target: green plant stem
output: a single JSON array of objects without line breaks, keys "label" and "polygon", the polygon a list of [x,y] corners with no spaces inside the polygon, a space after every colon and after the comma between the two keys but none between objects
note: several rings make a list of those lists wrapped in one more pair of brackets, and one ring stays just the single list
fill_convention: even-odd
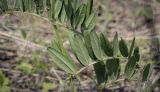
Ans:
[{"label": "green plant stem", "polygon": [[127,58],[123,57],[107,57],[102,59],[104,60],[102,61],[105,61],[109,59],[117,58],[123,60],[127,60]]}]

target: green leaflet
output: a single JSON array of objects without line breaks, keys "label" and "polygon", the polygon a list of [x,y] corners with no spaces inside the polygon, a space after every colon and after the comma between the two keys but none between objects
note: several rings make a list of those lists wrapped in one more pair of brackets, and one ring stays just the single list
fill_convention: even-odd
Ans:
[{"label": "green leaflet", "polygon": [[93,0],[87,0],[88,2],[87,1],[86,14],[86,18],[88,18],[92,11],[93,7]]},{"label": "green leaflet", "polygon": [[[51,0],[50,3],[50,8],[48,14],[50,20],[54,21],[55,19],[55,6],[56,0]],[[49,5],[49,0],[48,3]]]},{"label": "green leaflet", "polygon": [[[21,5],[22,8],[21,8],[24,13],[26,11],[25,0],[23,0],[21,1],[22,4]],[[37,9],[38,12],[38,9]],[[36,4],[36,5],[38,5]],[[38,7],[38,6],[37,7]],[[38,14],[39,14],[39,13]]]},{"label": "green leaflet", "polygon": [[105,70],[105,64],[102,62],[96,62],[98,63],[94,64],[94,68],[97,80],[99,86],[100,84],[101,86],[101,84],[106,82],[107,80],[107,76]]},{"label": "green leaflet", "polygon": [[114,37],[113,44],[113,53],[114,57],[117,57],[118,52],[119,48],[118,36],[117,31]]},{"label": "green leaflet", "polygon": [[66,49],[65,49],[59,41],[56,41],[52,42],[52,45],[54,49],[61,53],[63,54],[61,55],[64,55],[68,60],[72,61],[72,59],[69,54],[68,54]]},{"label": "green leaflet", "polygon": [[128,57],[128,53],[129,54],[127,45],[123,39],[121,38],[120,42],[119,43],[119,48],[121,53],[123,57]]},{"label": "green leaflet", "polygon": [[24,5],[23,3],[24,6],[24,10],[27,11],[29,6],[28,4],[28,0],[23,0]]},{"label": "green leaflet", "polygon": [[1,71],[0,72],[0,87],[2,87],[4,83],[5,79],[5,77]]},{"label": "green leaflet", "polygon": [[18,10],[24,11],[24,7],[23,0],[16,0],[15,3],[14,7]]},{"label": "green leaflet", "polygon": [[81,5],[77,10],[75,13],[76,14],[73,14],[71,18],[71,22],[72,28],[77,29],[78,26],[81,25],[84,20],[85,16],[85,5]]},{"label": "green leaflet", "polygon": [[103,52],[100,44],[100,40],[98,36],[95,31],[92,31],[90,34],[91,43],[92,47],[94,53],[97,58],[97,59],[102,60],[103,60]]},{"label": "green leaflet", "polygon": [[125,76],[128,80],[129,79],[134,75],[136,68],[136,64],[137,64],[136,60],[134,56],[131,56],[128,61],[125,67]]},{"label": "green leaflet", "polygon": [[61,48],[59,47],[61,47],[59,43],[57,42],[59,41],[54,40],[56,41],[52,41],[51,46],[53,48],[57,51],[60,52],[62,52]]},{"label": "green leaflet", "polygon": [[142,78],[142,82],[144,82],[148,80],[150,78],[152,71],[153,68],[151,64],[150,63],[148,64],[144,67]]},{"label": "green leaflet", "polygon": [[137,62],[141,61],[140,60],[140,56],[139,47],[136,47],[134,50],[133,56],[134,55]]},{"label": "green leaflet", "polygon": [[62,9],[59,15],[60,22],[64,24],[66,22],[67,18],[66,11],[65,12],[65,7],[63,6],[62,5]]},{"label": "green leaflet", "polygon": [[74,44],[74,39],[73,39],[75,34],[72,32],[69,34],[69,40],[71,48],[72,49],[74,54],[76,54],[76,48]]},{"label": "green leaflet", "polygon": [[0,7],[4,13],[5,12],[8,10],[8,0],[1,0],[0,3]]},{"label": "green leaflet", "polygon": [[66,72],[71,74],[75,74],[77,70],[76,71],[76,67],[74,63],[72,62],[74,61],[72,61],[67,58],[65,57],[67,56],[65,56],[61,53],[57,51],[53,48],[49,47],[48,50],[50,55],[53,59],[54,61],[53,62],[63,70]]},{"label": "green leaflet", "polygon": [[14,5],[15,6],[13,6],[15,10],[17,10],[21,7],[19,5],[19,0],[15,0]]},{"label": "green leaflet", "polygon": [[105,34],[101,33],[100,38],[101,42],[101,46],[106,55],[111,56],[113,56],[113,49],[110,42],[109,41],[104,35]]},{"label": "green leaflet", "polygon": [[74,53],[75,53],[77,58],[81,64],[85,66],[89,64],[91,60],[88,52],[86,46],[85,48],[85,44],[81,35],[75,34],[73,33],[72,37],[70,39],[70,43]]},{"label": "green leaflet", "polygon": [[34,3],[34,1],[30,0],[15,0],[14,5],[15,6],[13,6],[15,10],[20,10],[24,12],[27,11],[31,11],[31,10],[33,7],[33,5],[34,7],[33,2],[37,7],[37,3]]},{"label": "green leaflet", "polygon": [[69,0],[64,0],[64,4],[67,15],[68,19],[70,19],[72,15],[73,11],[73,8],[71,2],[73,1]]},{"label": "green leaflet", "polygon": [[128,60],[131,56],[132,55],[135,43],[135,38],[134,36],[132,43],[130,47],[128,58]]},{"label": "green leaflet", "polygon": [[95,27],[96,23],[97,16],[97,12],[93,12],[89,17],[85,19],[84,25],[85,27],[83,28],[90,30],[91,30]]},{"label": "green leaflet", "polygon": [[33,0],[28,0],[28,11],[31,12],[33,8]]},{"label": "green leaflet", "polygon": [[55,2],[54,13],[55,14],[54,17],[56,19],[58,19],[58,16],[62,8],[63,2],[62,0],[58,0]]},{"label": "green leaflet", "polygon": [[83,34],[84,35],[85,45],[88,51],[90,57],[94,60],[96,60],[96,56],[94,54],[91,43],[90,35],[90,31],[84,31]]},{"label": "green leaflet", "polygon": [[113,80],[115,80],[119,78],[120,72],[121,68],[120,70],[121,67],[120,66],[119,59],[111,58],[113,59],[108,59],[106,62],[106,69],[108,77],[108,79]]},{"label": "green leaflet", "polygon": [[72,4],[74,11],[73,10],[74,14],[80,6],[81,4],[81,0],[73,0],[73,6]]}]

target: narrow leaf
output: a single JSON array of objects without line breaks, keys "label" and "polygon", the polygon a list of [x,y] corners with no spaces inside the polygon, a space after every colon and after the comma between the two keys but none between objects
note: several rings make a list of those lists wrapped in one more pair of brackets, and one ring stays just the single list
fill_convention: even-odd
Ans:
[{"label": "narrow leaf", "polygon": [[105,64],[102,62],[96,62],[98,63],[94,64],[94,68],[97,80],[99,86],[100,84],[101,86],[101,84],[106,82],[107,80],[107,76],[105,70]]},{"label": "narrow leaf", "polygon": [[139,47],[136,47],[134,50],[133,56],[134,55],[137,62],[141,61],[140,60],[140,56]]},{"label": "narrow leaf", "polygon": [[1,71],[0,72],[0,87],[2,87],[4,83],[5,79],[5,77]]},{"label": "narrow leaf", "polygon": [[102,51],[99,38],[95,31],[92,31],[90,34],[91,42],[92,48],[94,53],[97,58],[97,59],[102,60],[103,58],[103,51]]},{"label": "narrow leaf", "polygon": [[53,48],[48,48],[48,49],[50,56],[55,60],[53,62],[59,67],[66,72],[71,74],[75,74],[76,72],[76,67],[74,63],[73,62],[73,61],[68,60],[66,57],[59,52],[57,51]]},{"label": "narrow leaf", "polygon": [[106,62],[106,72],[107,70],[108,79],[113,80],[115,80],[119,78],[120,72],[120,66],[119,59],[112,58],[114,59],[108,59]]},{"label": "narrow leaf", "polygon": [[73,11],[73,8],[71,2],[73,1],[69,0],[64,0],[64,4],[67,15],[68,19],[70,19],[72,15]]},{"label": "narrow leaf", "polygon": [[90,31],[84,31],[83,34],[84,35],[85,45],[91,58],[94,60],[96,60],[96,57],[93,51],[91,43],[90,35]]},{"label": "narrow leaf", "polygon": [[85,28],[89,30],[91,30],[95,27],[96,23],[97,16],[97,12],[93,12],[85,21]]},{"label": "narrow leaf", "polygon": [[73,0],[73,6],[74,12],[76,12],[78,8],[79,8],[81,4],[81,0]]},{"label": "narrow leaf", "polygon": [[78,26],[81,25],[85,17],[85,6],[83,5],[82,4],[72,16],[71,19],[71,24],[74,29],[77,29]]},{"label": "narrow leaf", "polygon": [[79,34],[75,34],[71,37],[70,41],[72,49],[73,47],[74,52],[76,55],[76,56],[81,64],[85,66],[89,64],[91,60],[88,52],[86,46],[85,48],[85,44],[83,40],[82,36],[78,35]]},{"label": "narrow leaf", "polygon": [[150,63],[148,64],[144,67],[142,79],[142,82],[144,82],[148,80],[150,78],[152,71],[153,68],[151,64]]},{"label": "narrow leaf", "polygon": [[101,42],[101,46],[106,55],[111,56],[113,56],[113,47],[112,47],[110,42],[109,41],[104,35],[104,34],[101,33],[100,38]]},{"label": "narrow leaf", "polygon": [[4,13],[5,12],[8,10],[8,0],[1,0],[0,3],[0,7]]},{"label": "narrow leaf", "polygon": [[54,18],[57,19],[60,12],[62,8],[63,1],[61,0],[57,0],[55,4],[54,13],[54,15],[55,13]]},{"label": "narrow leaf", "polygon": [[129,57],[127,58],[130,58],[133,52],[134,47],[135,43],[135,38],[134,36],[132,43],[130,47],[129,56],[128,54]]},{"label": "narrow leaf", "polygon": [[119,43],[119,48],[122,55],[122,56],[127,57],[128,57],[128,53],[129,54],[127,45],[123,39],[121,38],[120,42]]},{"label": "narrow leaf", "polygon": [[128,80],[129,79],[134,75],[136,68],[136,63],[137,65],[136,60],[134,56],[132,56],[127,63],[125,67],[125,76]]},{"label": "narrow leaf", "polygon": [[66,10],[65,12],[65,8],[66,7],[62,6],[63,7],[59,15],[59,18],[62,24],[63,22],[63,25],[66,21],[67,19]]},{"label": "narrow leaf", "polygon": [[87,7],[86,12],[86,18],[88,18],[92,11],[93,7],[93,0],[87,0],[87,5],[86,9]]},{"label": "narrow leaf", "polygon": [[113,53],[114,57],[117,57],[118,52],[119,48],[118,36],[117,31],[114,37],[113,44]]}]

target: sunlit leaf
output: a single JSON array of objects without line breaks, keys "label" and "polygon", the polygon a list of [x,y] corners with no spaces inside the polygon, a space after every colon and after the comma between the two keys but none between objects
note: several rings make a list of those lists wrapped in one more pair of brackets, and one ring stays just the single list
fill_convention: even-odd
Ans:
[{"label": "sunlit leaf", "polygon": [[100,44],[100,40],[98,36],[95,31],[92,31],[90,34],[91,42],[92,48],[95,55],[99,60],[102,60],[103,58],[103,52]]},{"label": "sunlit leaf", "polygon": [[92,11],[93,7],[93,0],[87,0],[86,15],[86,18],[88,18]]},{"label": "sunlit leaf", "polygon": [[62,8],[63,2],[62,0],[57,0],[55,3],[54,13],[55,11],[54,15],[55,13],[54,18],[57,19],[60,12]]},{"label": "sunlit leaf", "polygon": [[59,18],[62,24],[63,22],[63,25],[66,21],[67,19],[66,10],[65,12],[65,8],[64,5],[59,15]]},{"label": "sunlit leaf", "polygon": [[113,46],[113,53],[114,57],[116,57],[118,53],[119,47],[118,35],[116,31],[115,37],[114,35]]},{"label": "sunlit leaf", "polygon": [[76,55],[76,56],[81,64],[85,66],[89,64],[91,60],[89,54],[85,45],[85,43],[81,35],[75,34],[73,33],[72,37],[70,39],[71,46],[73,49],[73,50]]},{"label": "sunlit leaf", "polygon": [[95,27],[97,18],[97,12],[93,12],[88,18],[86,18],[84,25],[86,29],[91,30]]},{"label": "sunlit leaf", "polygon": [[50,54],[50,55],[53,59],[53,62],[59,67],[63,70],[67,72],[67,73],[74,74],[76,73],[76,67],[74,63],[72,62],[74,61],[71,61],[63,55],[61,55],[63,54],[57,51],[53,48],[49,47],[48,50]]},{"label": "sunlit leaf", "polygon": [[90,35],[90,31],[84,31],[83,33],[86,47],[90,56],[93,60],[96,60],[96,56],[94,54],[91,43]]}]

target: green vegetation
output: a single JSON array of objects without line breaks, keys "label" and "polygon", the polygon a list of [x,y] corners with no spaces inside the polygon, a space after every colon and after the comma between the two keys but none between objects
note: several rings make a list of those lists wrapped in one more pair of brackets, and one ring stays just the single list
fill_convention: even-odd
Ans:
[{"label": "green vegetation", "polygon": [[[80,3],[80,0],[35,0],[35,2],[32,0],[15,0],[15,4],[12,7],[12,11],[21,11],[33,14],[37,14],[36,16],[42,15],[47,7],[48,13],[48,18],[52,25],[55,31],[57,37],[48,48],[48,52],[54,63],[61,69],[66,72],[68,76],[67,80],[70,83],[72,92],[75,92],[75,88],[73,84],[73,77],[76,77],[80,82],[80,73],[89,67],[93,66],[96,78],[97,90],[101,91],[107,87],[113,86],[117,81],[132,81],[137,80],[143,87],[138,90],[143,91],[147,89],[150,90],[153,86],[153,84],[149,85],[150,86],[145,86],[149,81],[153,68],[153,63],[149,63],[145,65],[146,66],[141,65],[141,55],[138,47],[135,43],[137,37],[133,38],[132,42],[130,46],[127,45],[124,38],[119,39],[118,33],[115,34],[113,40],[109,40],[107,35],[102,32],[98,34],[94,29],[96,25],[97,17],[97,10],[93,6],[93,0],[87,0],[87,3],[85,4]],[[65,27],[68,31],[70,47],[74,55],[81,66],[80,68],[75,64],[74,59],[70,56],[69,52],[63,45],[63,41],[59,33],[59,27]],[[32,73],[33,70],[37,72],[46,69],[40,62],[34,64],[37,69],[34,69],[32,65],[23,61],[22,63],[16,67],[28,74]],[[0,4],[4,4],[2,7],[2,13],[6,13],[10,12],[8,6],[7,0],[2,0]],[[56,87],[51,83],[43,83],[44,92],[48,92],[48,90]],[[2,83],[1,85],[3,88],[5,77],[1,73],[1,79]],[[142,78],[135,78],[135,75],[140,74]],[[26,38],[26,33],[22,32],[23,37]],[[122,69],[122,64],[126,68]],[[120,75],[124,75],[123,80]],[[123,63],[122,61],[126,61],[124,65]]]}]

